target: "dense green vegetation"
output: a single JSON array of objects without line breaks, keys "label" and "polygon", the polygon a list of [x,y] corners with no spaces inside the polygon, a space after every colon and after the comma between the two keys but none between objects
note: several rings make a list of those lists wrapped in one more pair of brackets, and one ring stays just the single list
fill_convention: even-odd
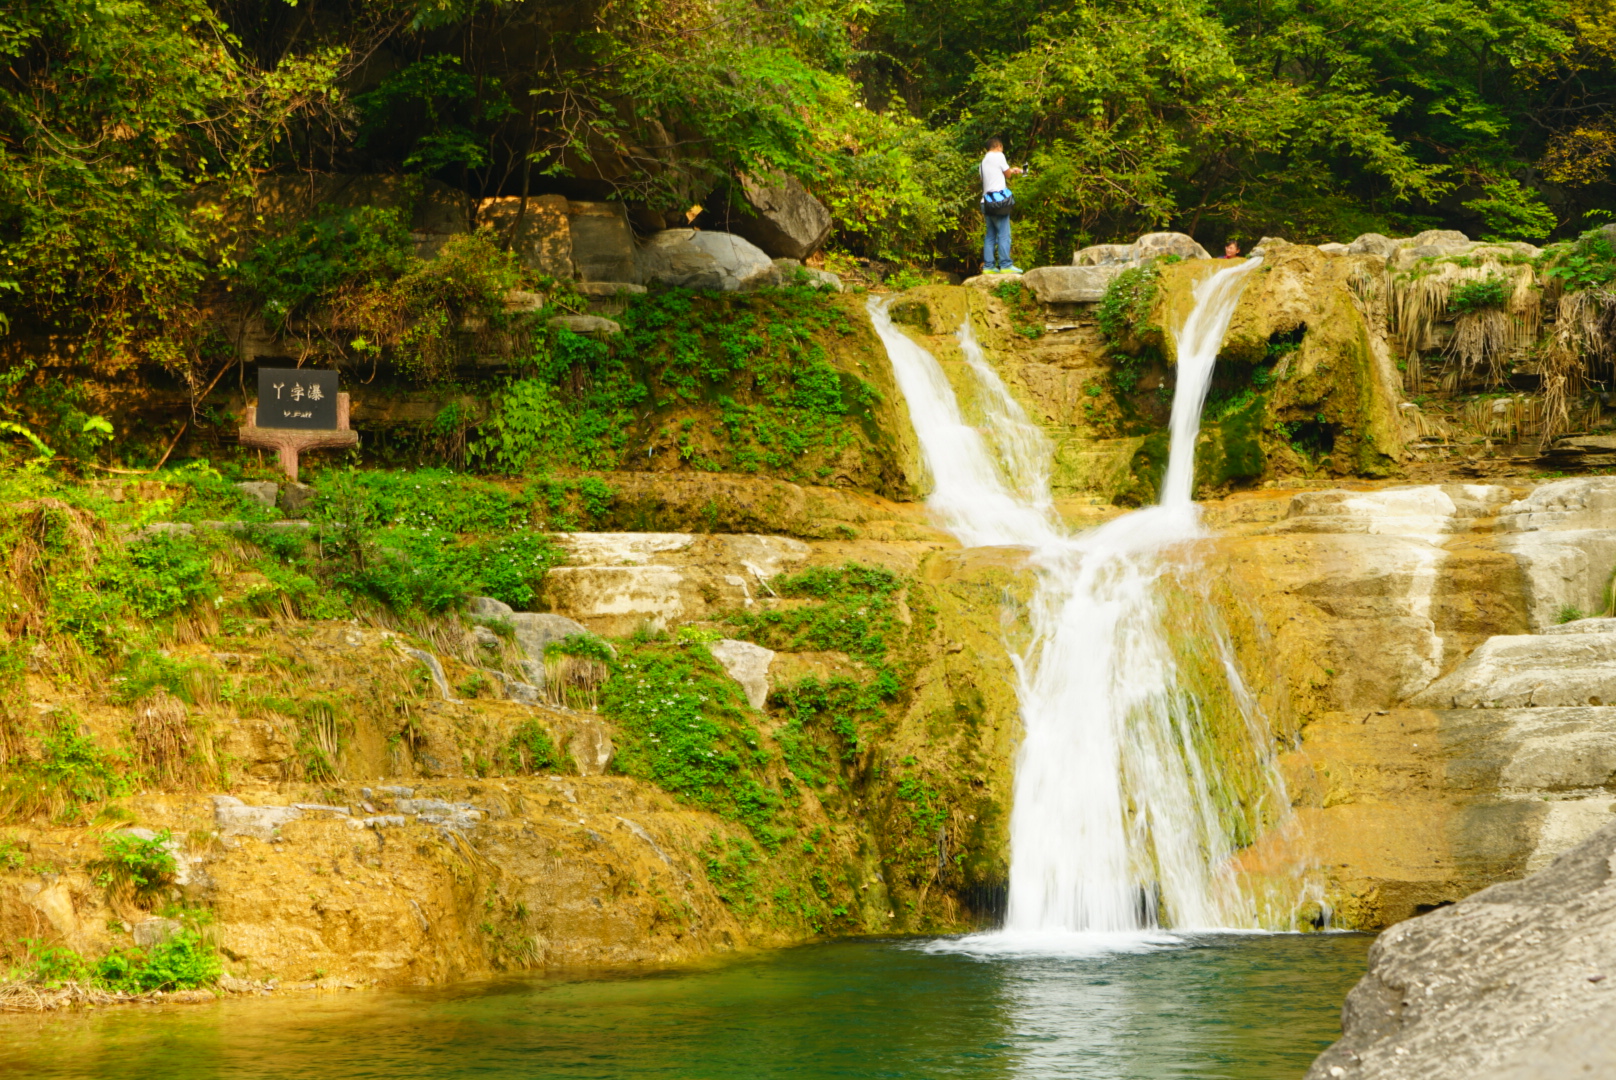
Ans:
[{"label": "dense green vegetation", "polygon": [[[1608,0],[1397,5],[1048,0],[761,3],[574,3],[557,0],[186,0],[182,2],[51,0],[9,10],[0,23],[0,240],[4,313],[78,323],[108,360],[137,357],[179,367],[203,361],[209,347],[198,312],[205,278],[221,269],[267,280],[266,259],[315,243],[348,245],[354,271],[390,256],[383,221],[357,231],[329,223],[266,246],[243,234],[243,209],[265,171],[370,172],[435,177],[476,196],[560,190],[626,199],[648,226],[669,221],[697,202],[722,221],[738,173],[780,170],[801,177],[835,212],[840,246],[859,254],[968,265],[975,218],[972,165],[985,134],[1005,134],[1011,158],[1033,164],[1022,190],[1025,241],[1048,261],[1080,244],[1170,225],[1211,241],[1271,233],[1316,240],[1437,225],[1533,240],[1581,231],[1609,198],[1616,151],[1616,48]],[[286,318],[306,299],[297,287],[259,288],[258,302]],[[418,280],[391,293],[404,306],[435,287]],[[413,351],[430,368],[432,329]]]}]

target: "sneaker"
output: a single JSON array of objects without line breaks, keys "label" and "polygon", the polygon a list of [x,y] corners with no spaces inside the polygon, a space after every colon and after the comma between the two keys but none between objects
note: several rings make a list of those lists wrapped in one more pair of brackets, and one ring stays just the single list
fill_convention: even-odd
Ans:
[{"label": "sneaker", "polygon": [[1010,267],[997,271],[1002,274],[1012,274],[1019,275],[1024,273],[1024,271],[1018,267],[1011,265]]},{"label": "sneaker", "polygon": [[999,272],[996,268],[984,267],[981,272],[982,275],[997,275]]}]

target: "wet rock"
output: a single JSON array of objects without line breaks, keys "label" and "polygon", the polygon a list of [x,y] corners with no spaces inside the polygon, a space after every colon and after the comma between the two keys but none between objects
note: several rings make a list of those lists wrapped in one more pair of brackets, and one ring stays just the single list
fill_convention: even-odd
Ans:
[{"label": "wet rock", "polygon": [[772,259],[746,239],[727,233],[674,228],[655,234],[639,252],[644,280],[676,287],[722,291],[734,291],[769,284],[775,273]]},{"label": "wet rock", "polygon": [[400,644],[399,648],[404,654],[426,666],[442,700],[455,703],[459,700],[452,693],[443,666],[437,657],[429,652]]},{"label": "wet rock", "polygon": [[1453,905],[1395,926],[1380,936],[1370,952],[1369,971],[1349,995],[1342,1014],[1343,1037],[1316,1060],[1305,1080],[1444,1080],[1608,1075],[1616,1054],[1616,898],[1616,824],[1609,824],[1546,868],[1519,881],[1495,885]]},{"label": "wet rock", "polygon": [[832,221],[829,211],[792,176],[781,174],[764,178],[744,175],[739,179],[743,196],[753,215],[737,214],[732,224],[735,231],[772,256],[800,260],[805,259],[820,248],[830,233]]},{"label": "wet rock", "polygon": [[1587,612],[1602,610],[1611,567],[1616,564],[1616,477],[1592,477],[1560,480],[1541,485],[1525,497],[1506,506],[1498,517],[1499,547],[1515,556],[1523,572],[1532,627],[1539,634],[1558,624],[1567,608]]},{"label": "wet rock", "polygon": [[710,653],[742,688],[753,709],[763,709],[769,690],[768,672],[775,655],[773,651],[750,642],[731,639],[723,639],[708,645]]}]

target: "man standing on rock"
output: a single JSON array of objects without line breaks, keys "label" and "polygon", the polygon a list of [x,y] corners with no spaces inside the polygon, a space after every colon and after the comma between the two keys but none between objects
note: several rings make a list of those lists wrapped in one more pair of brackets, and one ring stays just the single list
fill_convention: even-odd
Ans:
[{"label": "man standing on rock", "polygon": [[987,274],[1006,273],[1021,274],[1021,270],[1013,264],[1011,254],[1011,212],[1014,206],[1013,197],[1007,186],[1007,177],[1023,175],[1023,169],[1009,166],[1003,151],[1003,143],[999,137],[988,139],[986,153],[981,162],[982,206],[985,226],[982,273]]}]

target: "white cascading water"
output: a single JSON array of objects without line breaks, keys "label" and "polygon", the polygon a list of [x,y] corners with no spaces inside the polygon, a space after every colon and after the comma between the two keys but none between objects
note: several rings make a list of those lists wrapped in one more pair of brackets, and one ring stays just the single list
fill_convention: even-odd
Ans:
[{"label": "white cascading water", "polygon": [[[1247,275],[1261,262],[1253,259],[1212,274],[1194,289],[1194,308],[1177,334],[1178,372],[1170,425],[1170,457],[1158,505],[1130,513],[1088,532],[1072,536],[1054,512],[1048,481],[1051,447],[987,362],[966,319],[957,338],[977,385],[985,431],[967,423],[938,360],[891,324],[881,301],[871,300],[869,313],[889,356],[934,484],[929,503],[947,528],[966,546],[1027,546],[1039,577],[1029,612],[1033,642],[1017,662],[1024,737],[1015,772],[1008,907],[1004,939],[1148,930],[1168,923],[1179,929],[1250,926],[1254,916],[1225,866],[1232,849],[1213,801],[1209,767],[1193,743],[1196,703],[1180,691],[1155,583],[1168,568],[1164,549],[1202,535],[1192,494],[1195,444],[1214,363]],[[1235,700],[1250,702],[1242,687],[1234,686]]]}]

